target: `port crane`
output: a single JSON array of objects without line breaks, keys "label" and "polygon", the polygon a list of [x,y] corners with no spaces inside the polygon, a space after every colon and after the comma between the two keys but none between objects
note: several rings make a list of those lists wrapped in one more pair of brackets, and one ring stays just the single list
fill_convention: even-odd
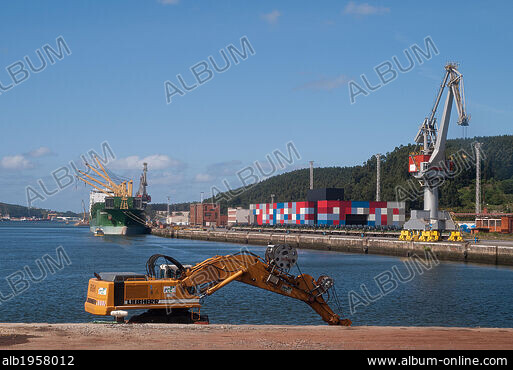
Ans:
[{"label": "port crane", "polygon": [[[445,66],[445,72],[432,109],[428,117],[424,119],[414,140],[421,147],[419,152],[413,153],[409,155],[409,171],[419,182],[423,189],[424,199],[424,210],[411,210],[411,218],[404,225],[404,230],[414,230],[432,232],[434,239],[438,239],[441,232],[445,230],[458,230],[456,225],[448,212],[438,210],[439,198],[438,188],[448,176],[453,168],[453,163],[446,159],[446,142],[453,102],[456,106],[458,115],[457,124],[464,127],[469,125],[470,117],[466,111],[463,80],[463,76],[458,70],[458,64],[448,62]],[[442,98],[443,93],[446,88],[448,90],[439,127],[437,125],[435,115]]]},{"label": "port crane", "polygon": [[174,322],[189,323],[208,322],[208,318],[200,313],[201,299],[216,292],[231,282],[236,281],[305,302],[328,324],[347,326],[351,325],[350,319],[342,319],[327,305],[335,282],[328,276],[322,275],[316,281],[312,276],[300,273],[297,277],[289,274],[290,268],[296,264],[298,255],[296,249],[288,245],[269,245],[266,250],[264,259],[253,253],[245,251],[230,255],[212,257],[193,266],[183,265],[172,257],[159,254],[151,255],[146,264],[146,274],[138,274],[129,272],[109,273],[95,273],[95,277],[89,280],[87,297],[84,306],[86,311],[95,315],[112,315],[119,319],[127,315],[127,310],[135,310],[148,309],[145,313],[132,317],[128,322]]},{"label": "port crane", "polygon": [[143,163],[143,171],[140,178],[140,185],[138,190],[136,194],[137,197],[141,197],[144,203],[145,202],[151,202],[151,197],[147,193],[147,184],[148,186],[147,179],[147,163]]},{"label": "port crane", "polygon": [[83,212],[83,216],[82,220],[77,221],[74,225],[75,226],[85,226],[89,225],[88,219],[87,221],[86,218],[86,213],[85,204],[83,200],[82,201]]}]

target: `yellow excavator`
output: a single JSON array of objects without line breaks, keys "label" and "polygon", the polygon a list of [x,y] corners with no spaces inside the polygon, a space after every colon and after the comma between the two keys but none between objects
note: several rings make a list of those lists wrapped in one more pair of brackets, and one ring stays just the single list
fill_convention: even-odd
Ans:
[{"label": "yellow excavator", "polygon": [[215,256],[193,266],[183,265],[172,257],[159,254],[151,255],[146,264],[146,274],[127,272],[94,273],[95,277],[89,280],[85,311],[95,315],[112,315],[120,322],[124,322],[128,310],[138,310],[145,309],[149,311],[130,317],[129,323],[151,322],[156,323],[208,323],[208,317],[201,314],[201,299],[217,291],[234,280],[302,301],[309,305],[326,322],[331,325],[351,326],[350,319],[341,319],[329,306],[330,292],[334,285],[333,279],[324,275],[315,280],[312,276],[305,274],[294,276],[288,272],[297,262],[298,255],[296,249],[288,245],[269,245],[266,250],[264,259],[250,251],[242,251],[233,255]]}]

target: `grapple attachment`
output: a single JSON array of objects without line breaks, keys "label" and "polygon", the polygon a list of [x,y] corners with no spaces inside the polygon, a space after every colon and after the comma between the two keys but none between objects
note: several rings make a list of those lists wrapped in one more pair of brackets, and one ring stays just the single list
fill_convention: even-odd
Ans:
[{"label": "grapple attachment", "polygon": [[266,262],[270,265],[274,266],[281,270],[287,271],[291,269],[296,263],[298,258],[297,250],[289,245],[269,245],[266,250],[265,255]]}]

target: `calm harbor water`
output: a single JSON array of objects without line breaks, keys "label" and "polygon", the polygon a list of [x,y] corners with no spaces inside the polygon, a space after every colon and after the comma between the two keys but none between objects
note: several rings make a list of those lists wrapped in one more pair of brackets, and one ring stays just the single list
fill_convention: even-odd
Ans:
[{"label": "calm harbor water", "polygon": [[[94,237],[87,228],[52,222],[0,222],[0,298],[0,322],[89,322],[101,318],[86,313],[83,307],[89,278],[93,277],[93,272],[112,271],[130,271],[144,273],[146,261],[151,254],[159,253],[172,256],[184,264],[193,264],[218,254],[232,254],[244,247],[263,257],[266,247],[177,239],[169,239],[148,235],[132,237],[111,236]],[[424,265],[413,265],[411,259],[382,256],[299,250],[299,266],[302,272],[317,277],[323,273],[333,277],[342,317],[351,319],[354,325],[497,327],[513,327],[513,316],[510,311],[513,306],[513,268],[433,261]],[[236,282],[235,281],[206,299],[201,312],[209,315],[211,323],[242,324],[259,324],[322,325],[322,320],[305,303]],[[333,295],[329,305],[336,311],[337,303]],[[48,262],[48,256],[61,263],[60,267]],[[295,267],[291,273],[299,273]]]}]

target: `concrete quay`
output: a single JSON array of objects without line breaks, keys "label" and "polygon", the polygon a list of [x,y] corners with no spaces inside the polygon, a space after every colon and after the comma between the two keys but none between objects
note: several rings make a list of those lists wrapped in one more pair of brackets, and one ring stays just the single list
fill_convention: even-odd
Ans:
[{"label": "concrete quay", "polygon": [[450,242],[446,241],[430,242],[401,241],[394,237],[373,236],[361,235],[328,235],[296,232],[290,233],[262,231],[203,230],[199,229],[174,229],[168,228],[164,229],[154,228],[152,234],[164,237],[192,239],[219,242],[225,242],[254,245],[283,244],[288,244],[300,249],[309,249],[368,254],[390,255],[401,257],[408,257],[415,256],[424,257],[426,251],[430,252],[439,260],[480,263],[496,265],[506,265],[513,266],[513,243],[509,243],[489,241],[475,243],[470,241],[460,242]]}]

